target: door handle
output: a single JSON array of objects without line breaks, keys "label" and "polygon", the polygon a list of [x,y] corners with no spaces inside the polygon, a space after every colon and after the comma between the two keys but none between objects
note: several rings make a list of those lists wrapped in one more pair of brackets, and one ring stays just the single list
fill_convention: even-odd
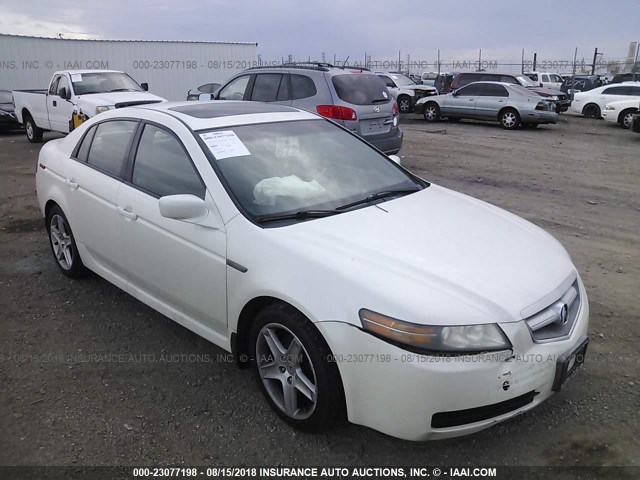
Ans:
[{"label": "door handle", "polygon": [[58,106],[57,105],[57,101],[53,100],[52,102],[54,107]]},{"label": "door handle", "polygon": [[72,189],[78,189],[79,185],[79,184],[71,180],[67,179],[65,179],[65,181],[66,185]]},{"label": "door handle", "polygon": [[468,99],[468,101],[475,101],[475,99]]},{"label": "door handle", "polygon": [[117,209],[120,214],[130,219],[135,220],[139,217],[134,213],[126,210],[124,210],[126,209],[119,206],[116,206]]}]

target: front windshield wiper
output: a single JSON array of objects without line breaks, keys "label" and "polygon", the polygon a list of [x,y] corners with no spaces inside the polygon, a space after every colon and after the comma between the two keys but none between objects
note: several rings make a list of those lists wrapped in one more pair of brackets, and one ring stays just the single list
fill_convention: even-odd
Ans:
[{"label": "front windshield wiper", "polygon": [[109,93],[114,92],[132,91],[139,91],[134,89],[128,88],[117,88],[119,89],[115,89],[109,90]]},{"label": "front windshield wiper", "polygon": [[382,191],[369,195],[362,199],[340,206],[335,209],[338,210],[343,210],[359,205],[372,202],[379,199],[402,195],[413,193],[421,190],[417,188],[413,188],[411,189],[402,189]]},{"label": "front windshield wiper", "polygon": [[315,210],[302,210],[294,213],[282,214],[278,214],[257,216],[256,219],[259,222],[267,222],[285,220],[303,220],[313,218],[320,218],[337,214],[344,213],[337,210],[321,210],[317,209]]}]

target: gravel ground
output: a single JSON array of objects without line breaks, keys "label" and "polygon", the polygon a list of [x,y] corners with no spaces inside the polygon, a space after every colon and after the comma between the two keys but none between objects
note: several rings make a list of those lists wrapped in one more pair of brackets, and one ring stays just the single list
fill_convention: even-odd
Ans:
[{"label": "gravel ground", "polygon": [[188,464],[348,465],[469,464],[494,465],[640,465],[639,419],[640,395],[640,333],[637,303],[640,283],[640,135],[597,121],[563,115],[558,125],[508,132],[495,125],[468,122],[428,124],[413,115],[402,117],[406,140],[402,151],[404,166],[432,181],[477,197],[514,212],[551,232],[566,246],[583,277],[591,303],[591,342],[586,366],[564,391],[534,410],[475,435],[446,441],[414,443],[391,438],[360,426],[346,425],[323,434],[300,434],[279,420],[264,401],[250,372],[237,369],[223,351],[157,313],[96,276],[82,281],[71,281],[59,273],[52,259],[34,193],[34,173],[39,146],[28,143],[22,134],[0,134],[0,432],[0,465],[85,465]]}]

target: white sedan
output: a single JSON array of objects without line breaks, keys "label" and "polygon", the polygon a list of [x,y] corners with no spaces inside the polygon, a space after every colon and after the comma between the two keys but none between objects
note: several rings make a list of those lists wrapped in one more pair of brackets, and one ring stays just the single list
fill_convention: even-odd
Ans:
[{"label": "white sedan", "polygon": [[620,100],[631,100],[640,101],[640,82],[622,82],[624,83],[611,84],[596,88],[588,91],[575,93],[571,105],[572,111],[587,117],[598,118],[602,117],[602,112],[607,104]]},{"label": "white sedan", "polygon": [[285,421],[299,428],[318,430],[343,418],[410,441],[470,434],[533,408],[561,389],[583,362],[587,344],[589,309],[583,284],[564,247],[543,230],[499,208],[420,179],[352,133],[314,114],[274,104],[217,101],[169,103],[113,110],[92,118],[65,138],[48,142],[40,152],[36,178],[38,199],[46,224],[54,259],[64,275],[79,278],[91,270],[153,308],[233,354],[241,364],[252,364],[259,384],[273,408]]},{"label": "white sedan", "polygon": [[640,98],[632,98],[632,99],[617,101],[607,104],[602,112],[602,117],[607,121],[617,123],[624,128],[630,128],[633,121],[633,115],[639,111],[640,103]]}]

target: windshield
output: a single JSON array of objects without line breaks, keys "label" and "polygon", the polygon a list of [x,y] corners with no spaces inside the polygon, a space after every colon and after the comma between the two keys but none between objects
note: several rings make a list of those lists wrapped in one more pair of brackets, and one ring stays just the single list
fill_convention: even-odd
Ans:
[{"label": "windshield", "polygon": [[133,91],[140,92],[144,90],[130,77],[126,74],[121,72],[97,72],[93,73],[71,74],[72,83],[76,95],[116,92]]},{"label": "windshield", "polygon": [[12,94],[11,92],[7,91],[0,91],[0,103],[13,103]]},{"label": "windshield", "polygon": [[305,120],[230,127],[197,133],[204,151],[211,154],[213,166],[225,182],[230,193],[245,212],[254,217],[275,216],[309,210],[332,210],[360,200],[376,193],[407,189],[413,191],[425,187],[386,157],[361,140],[326,120]]},{"label": "windshield", "polygon": [[516,78],[522,86],[529,87],[535,87],[539,86],[539,84],[534,82],[528,77],[524,75],[518,75],[520,76],[516,76]]},{"label": "windshield", "polygon": [[393,75],[389,75],[395,82],[398,86],[412,86],[417,84],[411,79],[403,75],[391,74]]}]

